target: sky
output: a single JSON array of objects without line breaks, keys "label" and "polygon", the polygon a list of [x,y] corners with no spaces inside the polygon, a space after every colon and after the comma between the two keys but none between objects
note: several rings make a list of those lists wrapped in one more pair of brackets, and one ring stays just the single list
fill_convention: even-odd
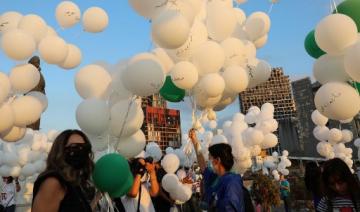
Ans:
[{"label": "sky", "polygon": [[[64,30],[60,28],[55,19],[55,9],[60,0],[1,0],[0,14],[9,11],[16,11],[24,14],[36,14],[42,17],[66,42],[75,44],[82,50],[83,60],[79,67],[72,70],[63,70],[54,65],[42,64],[42,72],[46,81],[46,91],[49,103],[48,108],[42,116],[41,130],[46,132],[51,129],[62,130],[70,128],[78,128],[75,117],[76,108],[82,100],[77,93],[74,84],[74,75],[84,66],[102,61],[112,64],[140,53],[151,50],[152,44],[150,37],[150,25],[149,21],[140,16],[132,9],[127,0],[74,0],[83,13],[88,7],[97,6],[103,8],[109,16],[109,25],[104,32],[94,34],[84,32],[80,23],[72,28]],[[308,32],[315,28],[317,23],[331,11],[330,0],[280,0],[273,7],[269,15],[271,20],[271,27],[267,44],[257,52],[257,57],[266,60],[274,67],[283,67],[285,74],[294,80],[312,75],[312,65],[314,61],[305,51],[303,43]],[[271,5],[268,0],[249,0],[238,7],[244,10],[247,16],[256,11],[268,12]],[[180,109],[182,113],[182,129],[188,129],[191,121],[190,108],[186,102],[174,104],[169,104],[169,107]],[[13,66],[22,63],[13,61],[5,56],[0,48],[0,71],[8,73]],[[237,101],[218,114],[218,118],[223,119],[239,111],[239,102]]]}]

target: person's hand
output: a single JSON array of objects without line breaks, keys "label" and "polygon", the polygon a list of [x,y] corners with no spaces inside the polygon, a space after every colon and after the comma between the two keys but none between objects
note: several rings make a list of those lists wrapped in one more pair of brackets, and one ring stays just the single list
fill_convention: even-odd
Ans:
[{"label": "person's hand", "polygon": [[146,169],[149,174],[154,173],[155,173],[155,164],[153,163],[146,163],[145,166]]},{"label": "person's hand", "polygon": [[190,176],[186,176],[186,177],[182,179],[182,183],[185,184],[193,184],[193,181]]},{"label": "person's hand", "polygon": [[193,143],[197,141],[197,138],[195,129],[190,129],[188,135],[189,138],[192,142]]}]

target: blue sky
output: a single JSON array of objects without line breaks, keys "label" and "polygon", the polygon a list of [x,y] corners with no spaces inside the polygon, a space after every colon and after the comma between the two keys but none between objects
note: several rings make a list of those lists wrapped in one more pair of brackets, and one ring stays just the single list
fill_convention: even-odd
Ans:
[{"label": "blue sky", "polygon": [[[81,100],[75,89],[74,82],[74,77],[79,68],[91,63],[102,61],[112,64],[141,52],[149,51],[151,47],[150,32],[150,25],[148,21],[135,13],[126,0],[80,0],[74,1],[80,8],[82,12],[92,6],[99,6],[106,10],[109,16],[109,26],[103,33],[92,34],[83,32],[81,24],[63,31],[56,22],[54,13],[59,0],[1,0],[0,13],[11,11],[17,11],[23,14],[33,13],[39,15],[45,19],[48,25],[52,26],[68,43],[73,43],[81,48],[83,55],[82,65],[73,70],[63,70],[53,65],[42,64],[42,71],[46,80],[46,91],[50,102],[47,111],[43,114],[41,128],[45,131],[52,129],[62,130],[69,128],[78,128],[75,118],[75,111]],[[294,79],[298,79],[312,74],[313,59],[306,54],[303,45],[304,38],[316,25],[322,18],[330,13],[330,0],[280,0],[274,6],[270,15],[272,23],[268,43],[257,52],[257,57],[266,60],[274,67],[283,67],[287,75]],[[268,11],[270,6],[269,0],[248,0],[248,2],[239,6],[248,15],[255,11]],[[9,59],[0,50],[0,71],[8,73],[13,66],[19,63]],[[185,102],[175,105],[171,103],[170,107],[181,108],[184,115],[182,117],[183,129],[187,129],[190,119]],[[238,102],[235,102],[224,111],[218,114],[218,117],[226,117],[239,110]]]}]

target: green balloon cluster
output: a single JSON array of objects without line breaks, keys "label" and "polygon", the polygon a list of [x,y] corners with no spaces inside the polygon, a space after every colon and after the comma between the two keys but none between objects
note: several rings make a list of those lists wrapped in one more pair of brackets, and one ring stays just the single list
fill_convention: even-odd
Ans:
[{"label": "green balloon cluster", "polygon": [[318,58],[326,53],[322,50],[320,48],[317,44],[315,38],[315,31],[313,30],[306,36],[305,43],[305,48],[308,54],[312,57],[317,59]]},{"label": "green balloon cluster", "polygon": [[160,95],[166,100],[172,102],[178,102],[182,101],[185,96],[185,90],[177,87],[175,85],[172,81],[170,76],[167,76],[164,84],[160,91]]},{"label": "green balloon cluster", "polygon": [[126,194],[132,186],[133,182],[133,177],[131,173],[129,165],[126,159],[120,155],[115,153],[111,153],[113,154],[108,154],[102,157],[96,162],[92,177],[95,185],[100,191],[104,192],[108,192],[112,198],[120,197]]},{"label": "green balloon cluster", "polygon": [[[337,6],[337,12],[348,16],[352,18],[356,24],[357,26],[358,32],[360,32],[360,1],[358,0],[346,0]],[[336,13],[336,11],[333,12]]]}]

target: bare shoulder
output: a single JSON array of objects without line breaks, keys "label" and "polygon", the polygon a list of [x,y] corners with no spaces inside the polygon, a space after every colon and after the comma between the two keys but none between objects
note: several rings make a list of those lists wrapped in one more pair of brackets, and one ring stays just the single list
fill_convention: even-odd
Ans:
[{"label": "bare shoulder", "polygon": [[64,197],[65,193],[65,189],[57,178],[53,177],[49,177],[42,183],[39,190],[39,194],[43,194],[48,195],[55,197],[57,196],[57,197],[62,199]]}]

